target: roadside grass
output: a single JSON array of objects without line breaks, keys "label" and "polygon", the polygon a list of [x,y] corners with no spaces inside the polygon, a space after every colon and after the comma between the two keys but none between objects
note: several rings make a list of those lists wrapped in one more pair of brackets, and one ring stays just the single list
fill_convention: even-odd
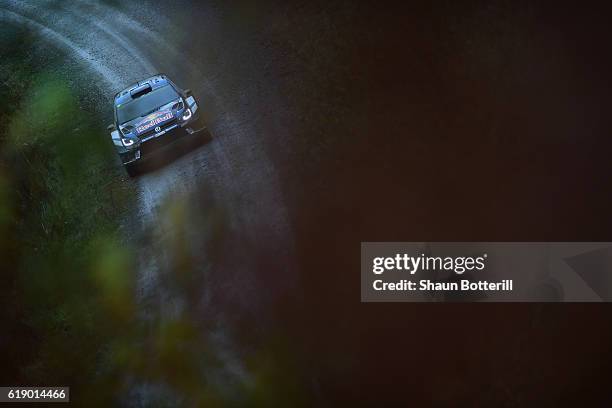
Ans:
[{"label": "roadside grass", "polygon": [[119,220],[131,203],[132,195],[105,135],[99,131],[94,117],[80,108],[77,96],[61,78],[35,71],[25,52],[4,60],[1,65],[0,108],[2,119],[0,130],[0,252],[9,267],[2,271],[0,314],[6,330],[2,336],[2,353],[8,357],[2,372],[3,384],[71,385],[75,399],[98,402],[90,405],[109,406],[121,384],[116,375],[118,368],[107,350],[120,332],[129,339],[135,307],[133,302],[134,270],[129,252],[119,233]]}]

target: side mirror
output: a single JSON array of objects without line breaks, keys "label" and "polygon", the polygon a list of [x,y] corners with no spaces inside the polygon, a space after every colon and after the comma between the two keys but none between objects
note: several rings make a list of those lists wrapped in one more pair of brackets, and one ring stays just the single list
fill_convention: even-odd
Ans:
[{"label": "side mirror", "polygon": [[184,96],[187,97],[192,96],[192,92],[191,89],[185,89],[184,92]]},{"label": "side mirror", "polygon": [[113,124],[111,124],[107,126],[107,130],[112,132],[113,131],[115,130],[115,125]]}]

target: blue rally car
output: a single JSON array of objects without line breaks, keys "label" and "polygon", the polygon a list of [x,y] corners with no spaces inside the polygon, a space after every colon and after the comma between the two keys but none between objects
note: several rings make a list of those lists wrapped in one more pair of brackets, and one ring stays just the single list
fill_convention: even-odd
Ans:
[{"label": "blue rally car", "polygon": [[200,132],[205,128],[200,117],[196,101],[189,89],[181,90],[166,75],[161,74],[139,81],[116,94],[114,98],[114,123],[108,126],[113,142],[124,165],[129,175],[133,176],[137,174],[137,164],[148,157],[153,151],[171,143],[182,136]]}]

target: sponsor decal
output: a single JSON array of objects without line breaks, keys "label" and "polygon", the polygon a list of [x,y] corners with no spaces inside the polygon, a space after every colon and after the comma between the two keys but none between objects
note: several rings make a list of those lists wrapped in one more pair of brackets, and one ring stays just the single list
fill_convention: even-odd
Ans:
[{"label": "sponsor decal", "polygon": [[[173,119],[174,116],[171,111],[167,111],[163,112],[157,112],[151,115],[144,119],[142,123],[135,128],[139,134],[145,132],[150,129],[154,127],[160,127],[156,126],[166,121]],[[155,131],[159,132],[156,128]]]}]

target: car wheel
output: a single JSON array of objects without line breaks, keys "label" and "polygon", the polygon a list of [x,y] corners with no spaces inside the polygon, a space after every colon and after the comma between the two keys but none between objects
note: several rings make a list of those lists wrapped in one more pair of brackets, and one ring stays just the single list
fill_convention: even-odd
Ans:
[{"label": "car wheel", "polygon": [[127,164],[126,163],[125,168],[127,172],[130,177],[136,177],[139,173],[138,169],[136,164]]}]

